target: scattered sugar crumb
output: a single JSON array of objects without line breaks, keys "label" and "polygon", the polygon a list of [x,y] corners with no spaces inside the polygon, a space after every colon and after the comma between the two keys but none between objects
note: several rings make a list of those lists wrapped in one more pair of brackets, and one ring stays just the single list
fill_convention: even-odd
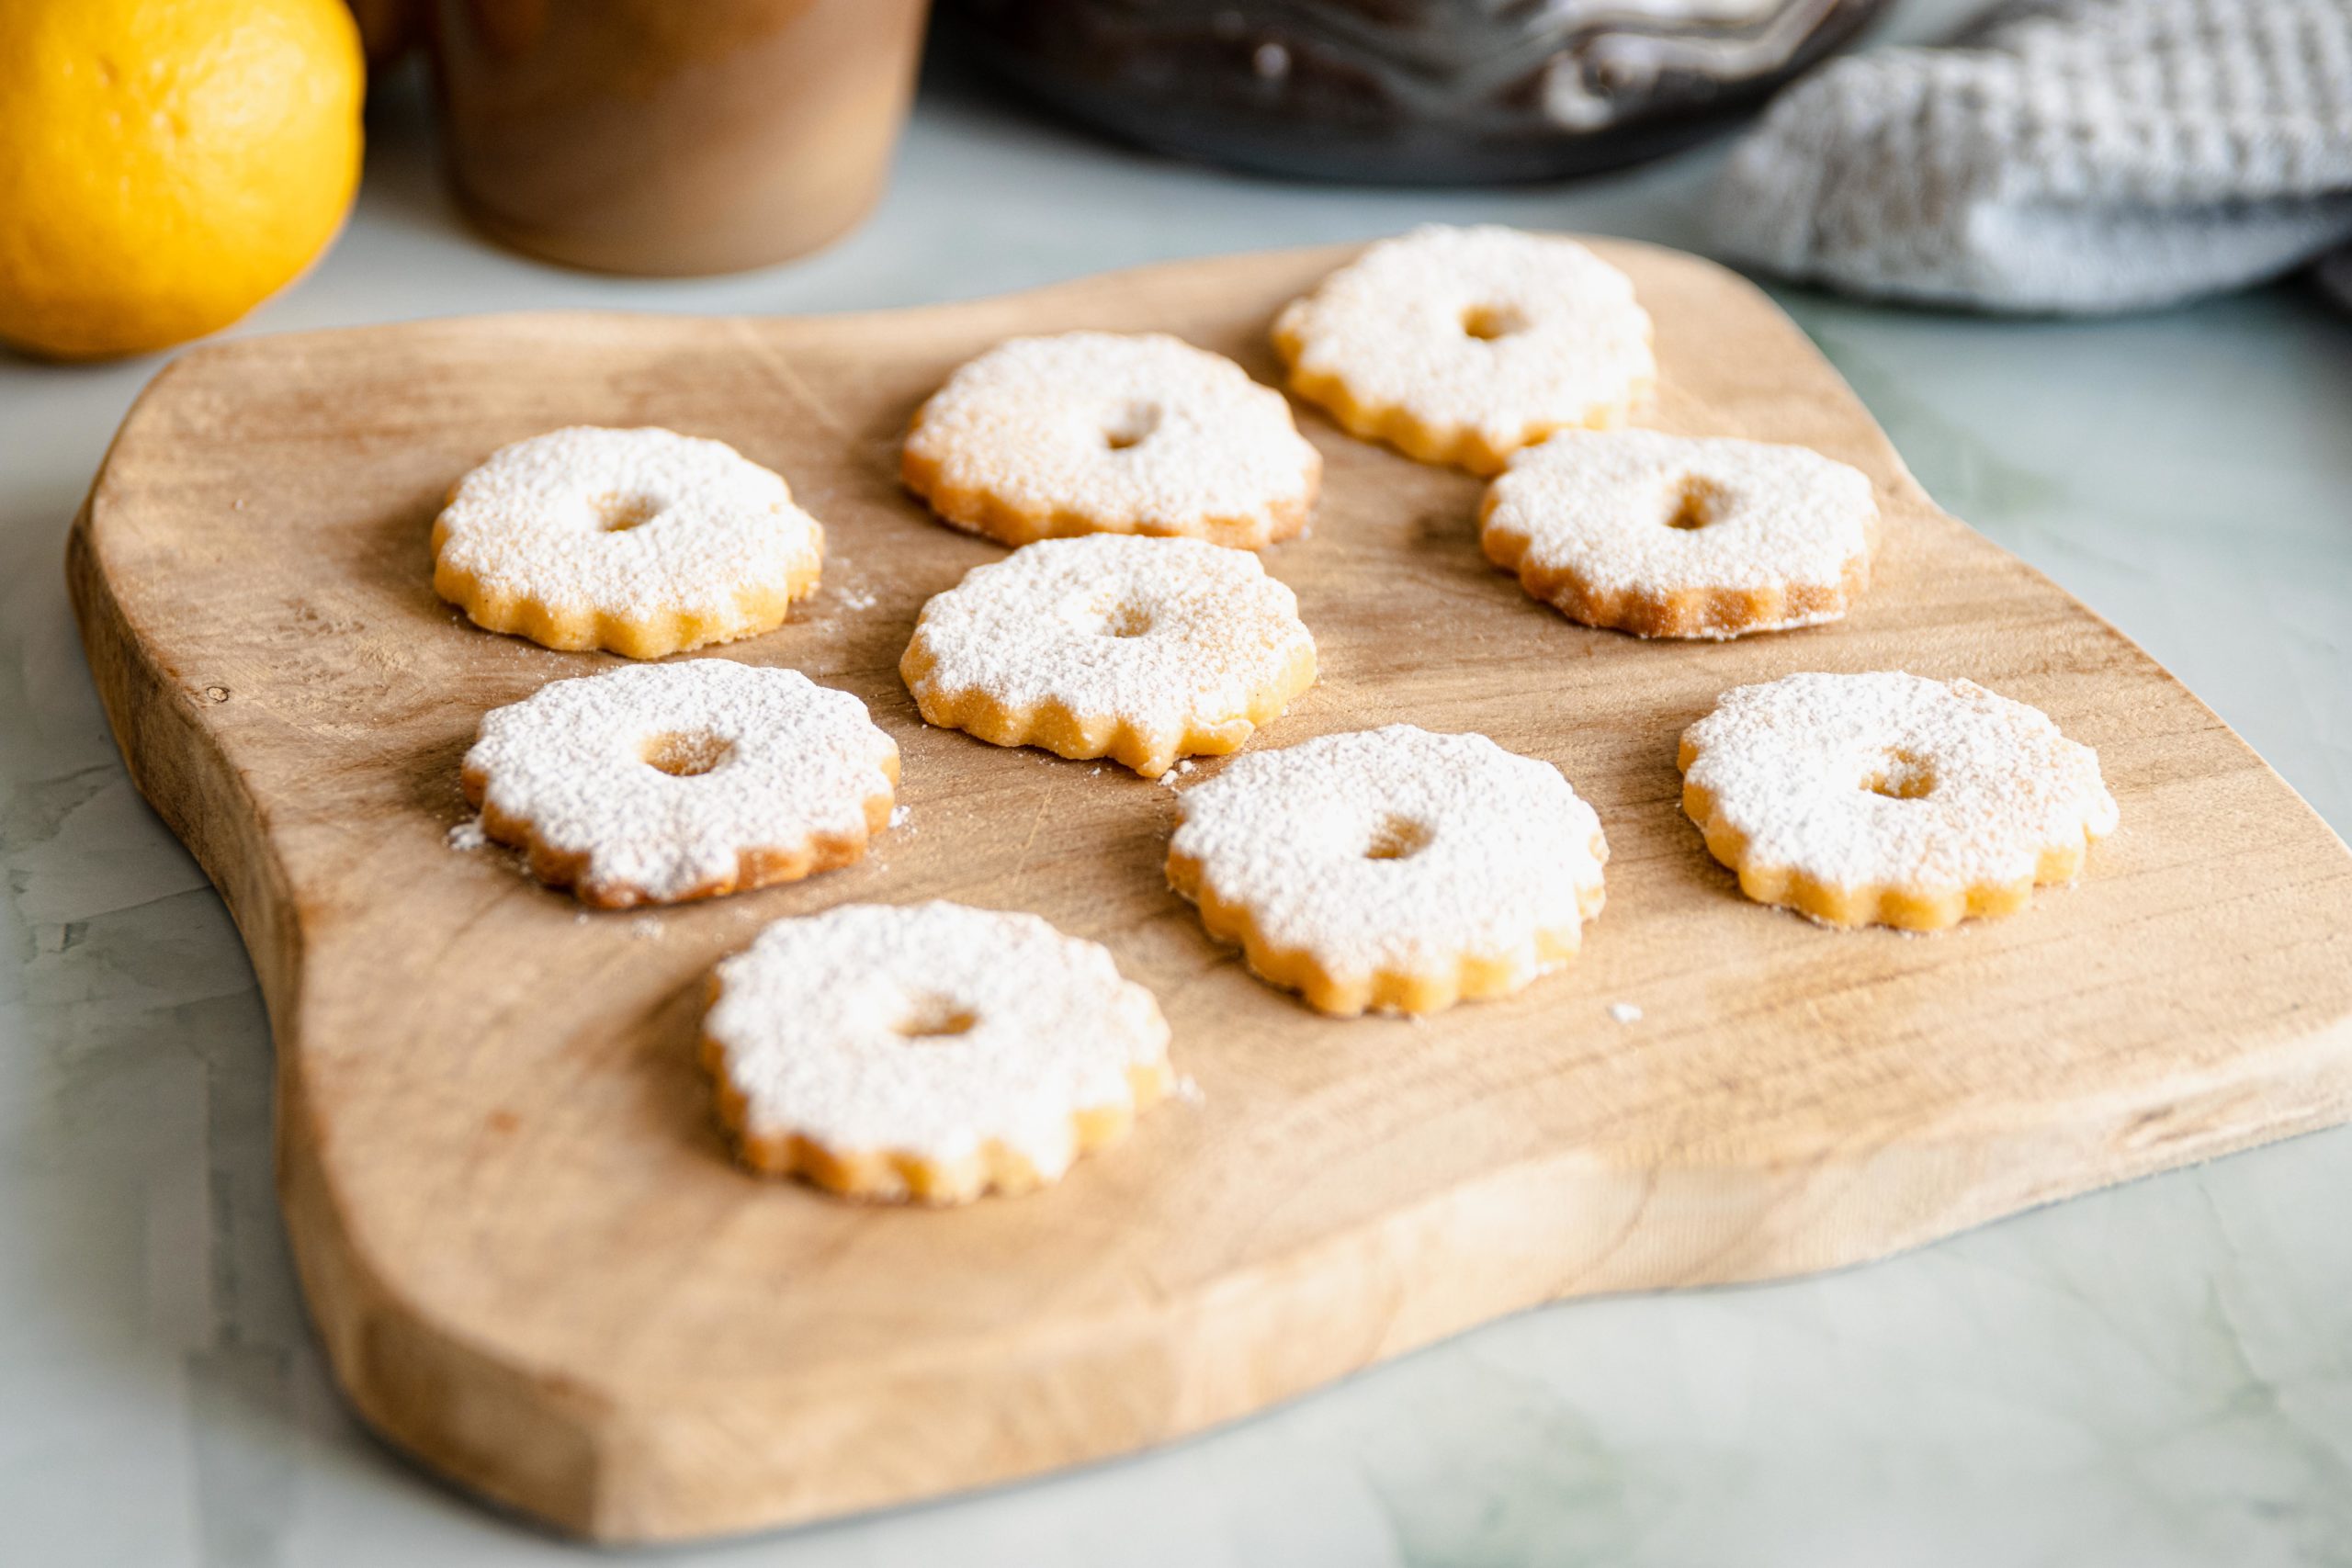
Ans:
[{"label": "scattered sugar crumb", "polygon": [[1644,1011],[1639,1006],[1632,1003],[1620,1001],[1611,1004],[1608,1010],[1611,1018],[1621,1024],[1630,1024],[1640,1021],[1644,1016]]},{"label": "scattered sugar crumb", "polygon": [[888,826],[893,829],[902,829],[910,818],[910,807],[901,804],[893,807],[888,820]]},{"label": "scattered sugar crumb", "polygon": [[633,919],[630,923],[631,935],[641,940],[659,940],[665,934],[665,929],[659,918],[649,915],[642,915]]},{"label": "scattered sugar crumb", "polygon": [[1206,1096],[1195,1078],[1187,1074],[1177,1077],[1169,1090],[1170,1098],[1186,1105],[1196,1108],[1206,1103]]},{"label": "scattered sugar crumb", "polygon": [[1090,776],[1098,776],[1102,773],[1102,769],[1100,765],[1090,769]]},{"label": "scattered sugar crumb", "polygon": [[476,816],[451,827],[447,833],[447,842],[451,849],[462,852],[472,852],[485,847],[489,841],[480,816]]},{"label": "scattered sugar crumb", "polygon": [[1175,771],[1180,773],[1189,773],[1194,771],[1196,766],[1195,762],[1188,759],[1178,761]]},{"label": "scattered sugar crumb", "polygon": [[859,590],[855,591],[844,591],[839,595],[840,601],[844,607],[855,611],[864,611],[873,608],[878,602],[877,596],[871,592]]},{"label": "scattered sugar crumb", "polygon": [[588,925],[593,918],[587,910],[576,911],[573,918],[575,925]]}]

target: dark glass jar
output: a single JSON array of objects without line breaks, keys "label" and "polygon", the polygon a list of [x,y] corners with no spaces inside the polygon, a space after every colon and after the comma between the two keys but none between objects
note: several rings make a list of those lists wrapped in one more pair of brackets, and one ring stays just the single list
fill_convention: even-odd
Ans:
[{"label": "dark glass jar", "polygon": [[1048,105],[1102,129],[1168,152],[1288,176],[1378,183],[1454,183],[1544,179],[1632,163],[1696,141],[1851,38],[1885,0],[941,0],[942,21],[962,47]]}]

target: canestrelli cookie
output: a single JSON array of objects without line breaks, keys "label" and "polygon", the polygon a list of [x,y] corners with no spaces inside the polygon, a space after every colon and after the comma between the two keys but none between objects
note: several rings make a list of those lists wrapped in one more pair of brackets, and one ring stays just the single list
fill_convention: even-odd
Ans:
[{"label": "canestrelli cookie", "polygon": [[1081,1153],[1115,1142],[1170,1087],[1167,1026],[1150,992],[1121,976],[1104,947],[1062,934],[1038,917],[933,902],[912,906],[851,905],[769,925],[746,951],[718,964],[703,1029],[705,1061],[717,1080],[719,1108],[746,1163],[765,1173],[795,1174],[848,1197],[944,1204],[1030,1190],[1059,1179]]},{"label": "canestrelli cookie", "polygon": [[1496,226],[1424,227],[1372,246],[1279,314],[1273,344],[1289,367],[1291,386],[1358,436],[1386,442],[1417,459],[1493,474],[1512,452],[1560,430],[1619,426],[1657,378],[1649,321],[1626,276],[1576,241]]},{"label": "canestrelli cookie", "polygon": [[1214,778],[1182,792],[1166,867],[1171,886],[1197,905],[1209,934],[1239,944],[1252,971],[1327,1012],[1350,1016],[1372,1010],[1427,1014],[1468,998],[1514,992],[1578,952],[1583,924],[1601,909],[1607,846],[1596,815],[1552,764],[1510,752],[1480,734],[1438,734],[1400,725],[1330,736],[1234,760]]},{"label": "canestrelli cookie", "polygon": [[600,675],[553,682],[521,702],[486,713],[461,768],[462,785],[491,839],[526,850],[534,874],[598,908],[684,901],[800,878],[858,860],[888,820],[899,769],[898,749],[852,694],[817,686],[799,672],[710,659],[619,668]]},{"label": "canestrelli cookie", "polygon": [[1009,545],[1095,532],[1169,536],[1253,549],[1296,534],[1305,526],[1320,479],[1321,456],[1297,433],[1283,394],[1253,381],[1236,363],[1168,335],[1075,332],[1008,340],[963,366],[922,406],[902,448],[902,478],[946,522]]},{"label": "canestrelli cookie", "polygon": [[601,649],[644,660],[764,633],[784,623],[791,602],[814,592],[820,572],[824,534],[816,520],[793,503],[786,480],[719,443],[656,428],[617,429],[580,426],[560,429],[503,447],[458,482],[433,528],[434,588],[480,626],[566,651]]},{"label": "canestrelli cookie", "polygon": [[1629,429],[1605,433],[1563,432],[1517,454],[1487,492],[1481,510],[1483,545],[1490,560],[1517,574],[1529,593],[1580,623],[1649,637],[1722,638],[1819,624],[1842,617],[1867,586],[1877,530],[1877,508],[1867,475],[1804,447],[1724,438],[1692,438]]},{"label": "canestrelli cookie", "polygon": [[1685,730],[1680,745],[1684,810],[1701,829],[1711,854],[1737,873],[1742,892],[1760,902],[1787,906],[1825,923],[1939,930],[1968,917],[2013,913],[2025,906],[2035,885],[2067,882],[2080,874],[2092,841],[2115,830],[2120,817],[2091,749],[2064,738],[2046,715],[1964,680],[1939,682],[1897,671],[1858,674],[1803,673],[1725,692],[1713,711]]},{"label": "canestrelli cookie", "polygon": [[1182,756],[1235,751],[1315,681],[1315,647],[1289,587],[1267,574],[1255,555],[1192,540],[1101,535],[1035,543],[974,570],[924,605],[899,669],[926,721],[1004,746],[1035,745],[1069,758],[1110,757],[1149,777],[1159,777]]}]

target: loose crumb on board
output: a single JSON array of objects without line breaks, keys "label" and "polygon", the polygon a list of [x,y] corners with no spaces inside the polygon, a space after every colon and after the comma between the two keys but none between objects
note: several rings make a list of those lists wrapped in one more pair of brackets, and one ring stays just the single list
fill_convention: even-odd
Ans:
[{"label": "loose crumb on board", "polygon": [[840,603],[846,608],[854,611],[871,610],[878,602],[877,596],[871,592],[861,590],[843,590],[839,596]]},{"label": "loose crumb on board", "polygon": [[665,929],[660,918],[649,915],[639,915],[630,921],[630,931],[633,937],[642,940],[658,940],[664,936]]},{"label": "loose crumb on board", "polygon": [[518,849],[501,844],[488,836],[481,816],[477,815],[450,827],[445,836],[446,845],[454,852],[472,853],[488,851],[492,864],[502,865],[525,880],[536,883],[527,856]]},{"label": "loose crumb on board", "polygon": [[910,818],[910,807],[904,805],[898,805],[892,808],[888,820],[888,827],[892,829],[902,829]]},{"label": "loose crumb on board", "polygon": [[1644,1016],[1644,1011],[1639,1006],[1629,1002],[1621,1001],[1611,1004],[1608,1010],[1611,1018],[1620,1024],[1631,1024],[1640,1021]]},{"label": "loose crumb on board", "polygon": [[1188,1106],[1197,1108],[1206,1103],[1206,1096],[1196,1080],[1188,1074],[1176,1078],[1170,1090],[1170,1098]]}]

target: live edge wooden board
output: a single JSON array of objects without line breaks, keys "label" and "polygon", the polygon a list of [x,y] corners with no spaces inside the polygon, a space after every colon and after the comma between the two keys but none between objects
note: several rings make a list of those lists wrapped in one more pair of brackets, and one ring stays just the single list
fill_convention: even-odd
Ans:
[{"label": "live edge wooden board", "polygon": [[[1721,646],[1646,643],[1568,624],[1482,560],[1473,519],[1478,482],[1356,442],[1302,409],[1329,469],[1312,536],[1268,553],[1319,642],[1323,678],[1257,745],[1403,719],[1553,760],[1600,813],[1611,848],[1608,902],[1576,964],[1509,1000],[1463,1006],[1426,1022],[1325,1021],[1250,977],[1162,881],[1174,795],[1120,769],[993,747],[922,725],[895,670],[920,604],[1001,550],[938,525],[895,483],[898,439],[917,402],[960,360],[1010,334],[1081,327],[1170,330],[1278,380],[1264,335],[1272,311],[1346,255],[1320,250],[1192,262],[978,303],[808,321],[530,314],[251,340],[192,352],[163,372],[125,424],[71,539],[69,569],[93,669],[135,779],[226,896],[264,984],[278,1050],[278,1181],[310,1306],[345,1389],[370,1423],[438,1471],[567,1529],[612,1541],[687,1537],[787,1523],[1014,1478],[1186,1434],[1516,1308],[1562,1296],[1776,1277],[1866,1260],[2033,1204],[2352,1116],[2352,858],[2327,828],[2219,720],[2110,626],[1930,503],[1847,388],[1760,293],[1695,258],[1609,243],[1656,319],[1663,386],[1645,424],[1808,444],[1871,474],[1888,521],[1874,589],[1845,625]],[[430,591],[427,528],[450,481],[503,443],[573,423],[656,423],[725,440],[785,475],[830,536],[822,591],[781,631],[721,650],[853,691],[903,748],[906,821],[860,866],[797,886],[653,914],[594,915],[524,877],[505,851],[455,851],[458,762],[483,710],[612,663],[473,629]],[[706,970],[767,920],[853,898],[1025,908],[1110,948],[1169,1013],[1176,1062],[1201,1088],[1044,1194],[936,1213],[851,1206],[731,1164],[695,1052]],[[1964,675],[2041,708],[2098,751],[2123,817],[2078,887],[2043,890],[2025,914],[1931,938],[1829,931],[1743,900],[1677,808],[1676,736],[1728,686],[1813,669]]]}]

